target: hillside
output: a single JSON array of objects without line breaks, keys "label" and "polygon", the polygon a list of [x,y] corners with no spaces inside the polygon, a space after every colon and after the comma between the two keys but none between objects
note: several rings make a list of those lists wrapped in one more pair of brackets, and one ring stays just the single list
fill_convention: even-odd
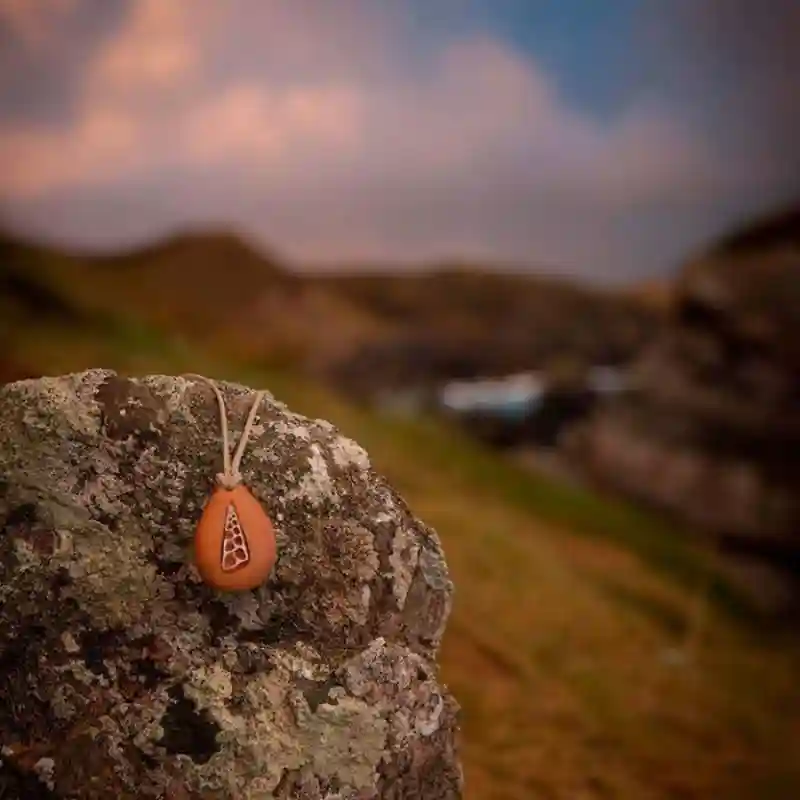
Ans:
[{"label": "hillside", "polygon": [[776,245],[797,250],[800,245],[800,202],[767,213],[743,223],[711,245],[707,255],[716,256],[728,256],[761,251]]},{"label": "hillside", "polygon": [[[55,294],[76,313],[112,312],[157,326],[176,336],[222,350],[229,347],[261,357],[268,362],[304,359],[311,350],[327,355],[330,338],[320,334],[316,323],[344,333],[354,327],[361,336],[363,314],[339,301],[335,296],[322,295],[236,236],[226,232],[176,236],[145,248],[113,256],[65,253],[8,237],[0,239],[0,277],[10,292],[9,280],[31,299],[33,292]],[[364,336],[371,330],[374,321],[363,318]]]},{"label": "hillside", "polygon": [[674,280],[665,278],[653,279],[637,282],[624,290],[623,294],[636,303],[654,311],[663,316],[669,315],[673,310],[675,299],[675,289]]},{"label": "hillside", "polygon": [[[800,795],[800,743],[794,731],[800,709],[796,687],[800,646],[778,636],[681,531],[655,518],[586,491],[568,488],[514,468],[432,421],[397,421],[355,406],[317,384],[284,369],[266,369],[261,360],[227,346],[223,357],[145,321],[116,294],[106,298],[66,281],[46,286],[31,280],[24,291],[18,270],[14,280],[16,325],[4,317],[4,358],[13,368],[38,376],[104,365],[128,373],[193,371],[265,387],[301,413],[328,418],[367,448],[375,464],[401,492],[415,512],[439,531],[456,586],[456,602],[441,657],[443,677],[461,703],[467,800],[529,800],[534,797],[638,800],[781,799]],[[90,276],[97,265],[69,261],[70,275]],[[23,310],[18,298],[32,287],[41,293]],[[175,309],[176,313],[193,319],[196,308]],[[2,259],[3,271],[8,299],[8,260]]]},{"label": "hillside", "polygon": [[439,267],[430,271],[398,274],[365,274],[314,278],[315,283],[376,314],[391,325],[391,335],[362,344],[348,359],[334,366],[337,386],[369,388],[370,382],[388,386],[427,383],[459,377],[495,375],[554,366],[566,359],[583,366],[595,363],[618,363],[630,360],[654,334],[660,324],[660,313],[620,293],[605,292],[542,276],[497,273],[479,269]]},{"label": "hillside", "polygon": [[540,277],[440,268],[411,274],[319,275],[293,272],[229,233],[183,235],[115,257],[63,253],[7,237],[0,242],[0,271],[8,291],[25,283],[24,293],[30,300],[35,293],[54,293],[77,314],[113,308],[116,314],[138,318],[178,336],[222,351],[230,347],[269,364],[290,364],[362,397],[387,386],[446,380],[461,375],[499,374],[538,367],[568,358],[581,364],[630,360],[655,333],[661,315],[626,297]]}]

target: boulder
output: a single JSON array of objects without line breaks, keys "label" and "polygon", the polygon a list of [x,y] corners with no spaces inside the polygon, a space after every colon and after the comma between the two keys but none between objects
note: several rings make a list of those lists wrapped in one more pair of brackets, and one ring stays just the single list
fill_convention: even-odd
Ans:
[{"label": "boulder", "polygon": [[[437,534],[414,516],[404,501],[371,466],[367,453],[326,421],[302,417],[266,395],[241,467],[245,482],[275,522],[279,557],[268,580],[255,591],[222,594],[201,581],[191,558],[193,532],[222,461],[219,413],[211,388],[193,378],[159,375],[131,379],[99,368],[75,374],[19,381],[0,388],[0,795],[4,798],[161,798],[350,800],[460,797],[462,780],[457,751],[457,704],[438,680],[436,659],[454,592]],[[234,440],[242,429],[255,392],[238,384],[220,383]]]}]

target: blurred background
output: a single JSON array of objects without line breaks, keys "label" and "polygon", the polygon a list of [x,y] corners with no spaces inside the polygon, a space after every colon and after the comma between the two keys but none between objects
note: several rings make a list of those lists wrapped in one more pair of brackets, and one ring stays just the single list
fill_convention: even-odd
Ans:
[{"label": "blurred background", "polygon": [[335,0],[0,0],[0,382],[102,366],[134,374],[197,372],[267,388],[297,411],[330,419],[367,448],[380,469],[442,538],[458,594],[441,656],[442,676],[461,704],[466,798],[673,799],[800,798],[800,650],[797,639],[800,549],[800,4],[792,0],[612,0]]}]

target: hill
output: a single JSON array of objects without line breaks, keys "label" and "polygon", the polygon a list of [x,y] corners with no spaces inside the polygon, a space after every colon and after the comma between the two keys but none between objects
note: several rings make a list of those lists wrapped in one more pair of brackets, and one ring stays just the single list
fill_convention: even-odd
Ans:
[{"label": "hill", "polygon": [[[11,326],[4,315],[4,358],[29,374],[53,374],[102,365],[133,374],[198,372],[266,387],[297,411],[329,419],[367,448],[377,468],[389,477],[417,514],[439,531],[456,586],[455,606],[442,653],[443,677],[462,704],[463,744],[468,800],[528,800],[533,797],[633,798],[637,800],[787,798],[800,794],[800,743],[794,733],[800,708],[796,687],[800,647],[777,635],[681,530],[628,506],[533,476],[502,461],[439,424],[385,419],[288,370],[265,369],[263,360],[227,347],[223,356],[136,317],[126,298],[96,295],[91,305],[87,288],[60,281],[48,286],[32,281],[0,259],[7,289],[9,274],[16,296],[40,290]],[[71,260],[67,268],[85,276],[98,266]],[[172,296],[177,304],[183,296],[178,285]]]},{"label": "hill", "polygon": [[7,236],[0,240],[0,271],[7,293],[14,287],[29,299],[57,296],[75,313],[98,313],[113,309],[114,314],[134,318],[162,328],[174,336],[222,349],[230,347],[273,361],[304,358],[312,341],[325,351],[326,337],[315,338],[310,332],[315,319],[332,329],[347,330],[359,316],[355,310],[342,308],[336,297],[324,297],[232,233],[217,232],[176,236],[147,247],[114,256],[59,252]]},{"label": "hill", "polygon": [[675,300],[675,288],[674,281],[670,279],[651,279],[637,282],[623,290],[623,294],[635,302],[663,316],[668,315],[672,311]]},{"label": "hill", "polygon": [[777,246],[797,249],[800,245],[800,202],[765,214],[741,224],[712,244],[708,251],[709,256],[730,256],[761,251]]},{"label": "hill", "polygon": [[317,275],[293,272],[228,232],[177,236],[151,246],[117,256],[64,253],[7,237],[0,241],[0,270],[8,292],[15,287],[27,297],[28,306],[36,293],[56,295],[76,314],[113,308],[117,314],[139,319],[207,347],[235,349],[271,364],[290,364],[362,397],[396,384],[442,381],[466,375],[499,374],[540,367],[565,356],[580,363],[628,361],[653,336],[660,315],[623,295],[580,287],[556,279],[441,267],[410,274]]}]

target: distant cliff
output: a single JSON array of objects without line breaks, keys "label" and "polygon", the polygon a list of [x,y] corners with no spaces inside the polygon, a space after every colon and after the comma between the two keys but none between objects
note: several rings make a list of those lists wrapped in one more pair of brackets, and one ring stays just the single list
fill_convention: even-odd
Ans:
[{"label": "distant cliff", "polygon": [[690,521],[734,538],[743,537],[764,546],[800,548],[800,361],[800,205],[736,231],[684,266],[677,284],[672,322],[635,364],[636,394],[610,404],[568,442],[570,455],[599,478],[645,500],[674,511]]}]

